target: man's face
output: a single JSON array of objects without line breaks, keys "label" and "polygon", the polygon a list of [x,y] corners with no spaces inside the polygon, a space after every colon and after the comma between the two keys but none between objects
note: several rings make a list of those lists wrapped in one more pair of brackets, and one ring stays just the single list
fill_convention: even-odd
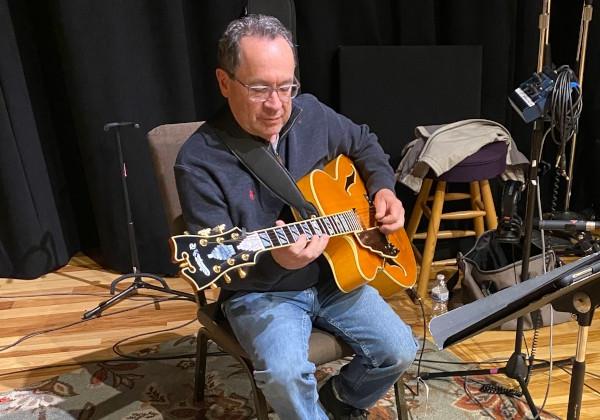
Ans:
[{"label": "man's face", "polygon": [[284,38],[280,37],[272,39],[251,36],[241,38],[240,45],[240,62],[232,79],[223,69],[217,69],[216,73],[221,92],[227,99],[231,110],[238,124],[249,133],[270,141],[278,134],[290,117],[292,105],[291,99],[281,101],[277,93],[273,92],[265,102],[254,102],[249,98],[247,88],[241,84],[248,85],[259,85],[275,87],[293,83],[295,63],[292,49]]}]

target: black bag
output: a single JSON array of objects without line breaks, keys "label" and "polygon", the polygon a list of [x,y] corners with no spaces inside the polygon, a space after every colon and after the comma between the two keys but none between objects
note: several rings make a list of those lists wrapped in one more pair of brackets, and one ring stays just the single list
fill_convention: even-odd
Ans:
[{"label": "black bag", "polygon": [[[521,248],[512,245],[499,242],[496,237],[496,230],[486,232],[478,238],[473,248],[464,255],[458,255],[458,266],[462,276],[462,299],[465,304],[484,297],[520,282],[521,270]],[[571,314],[567,312],[557,312],[548,304],[540,309],[524,316],[523,328],[527,330],[535,327],[532,321],[532,315],[538,317],[537,327],[550,325],[550,311],[554,310],[554,325],[571,320]],[[532,245],[529,267],[529,278],[543,274],[543,261],[541,250],[534,245]],[[546,271],[550,271],[556,267],[556,256],[552,250],[546,250]],[[505,322],[500,326],[500,330],[516,330],[517,319]],[[541,315],[541,324],[538,320]]]}]

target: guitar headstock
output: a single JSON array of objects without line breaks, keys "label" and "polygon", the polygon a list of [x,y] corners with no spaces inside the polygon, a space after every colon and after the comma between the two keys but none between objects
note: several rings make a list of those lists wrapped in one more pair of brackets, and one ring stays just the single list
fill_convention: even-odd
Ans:
[{"label": "guitar headstock", "polygon": [[218,287],[217,282],[221,280],[229,284],[232,280],[232,274],[242,279],[247,275],[241,266],[254,265],[256,254],[261,250],[251,238],[247,236],[245,232],[236,227],[225,232],[223,224],[211,229],[200,230],[196,235],[187,234],[170,237],[170,243],[172,254],[172,260],[180,266],[180,275],[191,281],[197,292],[207,287]]}]

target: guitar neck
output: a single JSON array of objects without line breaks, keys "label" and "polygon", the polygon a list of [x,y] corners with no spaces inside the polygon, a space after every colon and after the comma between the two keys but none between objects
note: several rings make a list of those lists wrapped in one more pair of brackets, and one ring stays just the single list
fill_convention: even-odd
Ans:
[{"label": "guitar neck", "polygon": [[352,209],[344,212],[318,217],[253,232],[259,240],[264,250],[268,250],[276,248],[287,247],[297,242],[301,234],[304,234],[309,241],[314,235],[327,235],[331,237],[343,235],[353,232],[361,232],[363,228],[357,215]]}]

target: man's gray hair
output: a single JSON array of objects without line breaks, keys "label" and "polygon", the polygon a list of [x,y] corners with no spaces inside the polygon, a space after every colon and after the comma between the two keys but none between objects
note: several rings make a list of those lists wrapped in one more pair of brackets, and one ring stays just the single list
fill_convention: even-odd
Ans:
[{"label": "man's gray hair", "polygon": [[228,74],[233,75],[240,62],[240,42],[243,37],[252,36],[274,39],[280,36],[286,40],[291,48],[296,62],[296,50],[293,42],[291,33],[277,18],[260,14],[251,14],[235,20],[230,23],[223,34],[218,43],[218,50],[217,61],[219,68],[225,70]]}]

